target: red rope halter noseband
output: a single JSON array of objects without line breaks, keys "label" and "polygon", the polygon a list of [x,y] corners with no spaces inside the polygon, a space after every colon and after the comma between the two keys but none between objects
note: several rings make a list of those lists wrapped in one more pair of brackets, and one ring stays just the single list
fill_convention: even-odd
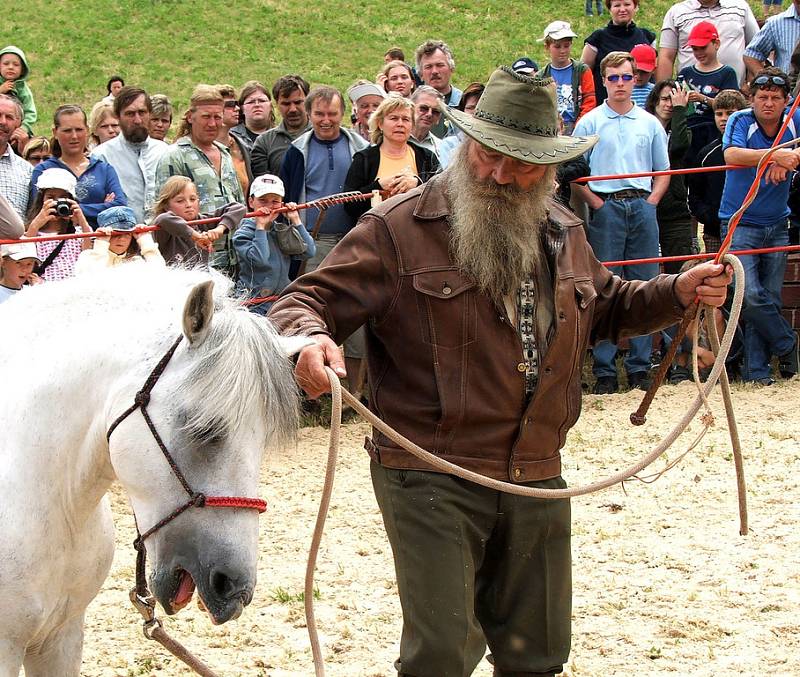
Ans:
[{"label": "red rope halter noseband", "polygon": [[145,539],[173,520],[188,509],[194,507],[236,508],[253,509],[261,513],[266,512],[268,502],[259,498],[228,496],[207,496],[201,492],[194,491],[179,468],[163,441],[147,411],[147,407],[153,389],[166,368],[182,339],[181,334],[155,366],[142,387],[135,395],[133,404],[120,415],[109,427],[106,436],[109,441],[112,434],[120,423],[133,413],[136,409],[140,409],[143,417],[149,429],[172,471],[188,495],[189,499],[143,533],[139,532],[138,521],[136,526],[137,537],[133,545],[137,552],[136,581],[136,592],[143,597],[150,596],[146,585],[145,568],[146,550],[144,546]]}]

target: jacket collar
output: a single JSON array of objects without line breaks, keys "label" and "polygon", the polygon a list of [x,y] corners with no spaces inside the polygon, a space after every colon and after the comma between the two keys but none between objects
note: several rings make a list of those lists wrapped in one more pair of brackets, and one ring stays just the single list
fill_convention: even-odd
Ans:
[{"label": "jacket collar", "polygon": [[450,213],[449,203],[447,197],[447,181],[446,183],[447,171],[431,178],[428,182],[423,185],[422,192],[413,212],[413,217],[423,220],[449,219]]}]

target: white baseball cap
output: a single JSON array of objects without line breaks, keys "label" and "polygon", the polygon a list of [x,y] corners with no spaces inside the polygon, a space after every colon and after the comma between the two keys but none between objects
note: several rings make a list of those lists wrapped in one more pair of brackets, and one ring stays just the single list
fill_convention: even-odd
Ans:
[{"label": "white baseball cap", "polygon": [[41,260],[38,254],[34,243],[17,243],[15,244],[8,244],[0,246],[0,256],[11,258],[12,260],[19,261],[31,258],[35,259],[41,263]]},{"label": "white baseball cap", "polygon": [[265,174],[254,179],[250,187],[250,197],[260,197],[267,194],[274,194],[284,198],[285,194],[285,188],[281,179],[275,175]]},{"label": "white baseball cap", "polygon": [[67,170],[62,168],[49,168],[44,170],[38,178],[36,186],[38,191],[49,189],[61,189],[68,193],[75,199],[77,180],[73,174]]},{"label": "white baseball cap", "polygon": [[560,40],[566,38],[574,38],[578,35],[572,30],[569,22],[560,20],[549,23],[544,30],[543,37],[538,39],[537,42],[542,42],[548,37],[553,40]]},{"label": "white baseball cap", "polygon": [[371,95],[387,98],[387,93],[376,84],[367,82],[368,83],[355,84],[346,91],[352,103],[354,104],[363,96]]}]

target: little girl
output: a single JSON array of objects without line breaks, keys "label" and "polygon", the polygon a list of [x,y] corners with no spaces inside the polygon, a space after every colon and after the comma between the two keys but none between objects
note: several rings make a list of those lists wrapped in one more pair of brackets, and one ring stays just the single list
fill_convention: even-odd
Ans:
[{"label": "little girl", "polygon": [[82,252],[76,265],[76,274],[83,274],[96,271],[130,261],[144,261],[163,266],[165,263],[154,240],[151,232],[135,233],[136,221],[134,212],[128,207],[112,207],[101,212],[97,217],[98,227],[93,247]]},{"label": "little girl", "polygon": [[168,264],[192,264],[200,262],[207,266],[210,251],[214,242],[226,232],[235,230],[246,212],[245,207],[238,203],[229,203],[218,209],[214,214],[205,215],[201,218],[222,217],[217,225],[209,224],[193,227],[186,222],[200,218],[198,193],[195,185],[189,178],[181,176],[173,176],[166,181],[160,193],[154,209],[155,217],[153,224],[159,226],[160,230],[155,231],[155,239],[164,258]]},{"label": "little girl", "polygon": [[[75,198],[76,180],[72,173],[62,168],[50,168],[41,173],[36,184],[38,192],[28,211],[29,222],[25,231],[25,236],[30,237],[77,232],[90,232],[91,229]],[[73,276],[76,263],[82,250],[92,246],[88,237],[67,240],[40,242],[35,243],[38,257],[42,260],[35,272],[46,281],[60,280]]]}]

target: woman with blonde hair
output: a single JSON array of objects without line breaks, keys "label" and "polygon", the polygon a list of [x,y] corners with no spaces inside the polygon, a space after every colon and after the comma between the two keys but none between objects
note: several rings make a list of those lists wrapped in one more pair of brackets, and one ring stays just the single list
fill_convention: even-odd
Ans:
[{"label": "woman with blonde hair", "polygon": [[90,137],[88,145],[89,150],[93,149],[97,146],[119,135],[120,131],[119,121],[115,115],[111,105],[101,101],[94,105],[90,112],[89,119],[89,127]]},{"label": "woman with blonde hair", "polygon": [[409,97],[416,87],[416,83],[411,66],[404,62],[395,60],[387,63],[382,70],[378,78],[379,84],[382,84],[387,93],[396,92],[405,97]]},{"label": "woman with blonde hair", "polygon": [[[386,198],[406,192],[425,182],[439,170],[439,163],[435,155],[410,139],[414,123],[414,104],[408,99],[393,93],[378,106],[369,121],[371,140],[374,145],[355,153],[344,186],[345,191],[369,192],[378,189]],[[345,204],[345,209],[355,218],[359,217],[370,207],[367,203],[359,201]]]},{"label": "woman with blonde hair", "polygon": [[22,154],[22,158],[30,163],[34,167],[46,159],[51,155],[50,142],[48,138],[43,136],[33,136],[28,141]]}]

